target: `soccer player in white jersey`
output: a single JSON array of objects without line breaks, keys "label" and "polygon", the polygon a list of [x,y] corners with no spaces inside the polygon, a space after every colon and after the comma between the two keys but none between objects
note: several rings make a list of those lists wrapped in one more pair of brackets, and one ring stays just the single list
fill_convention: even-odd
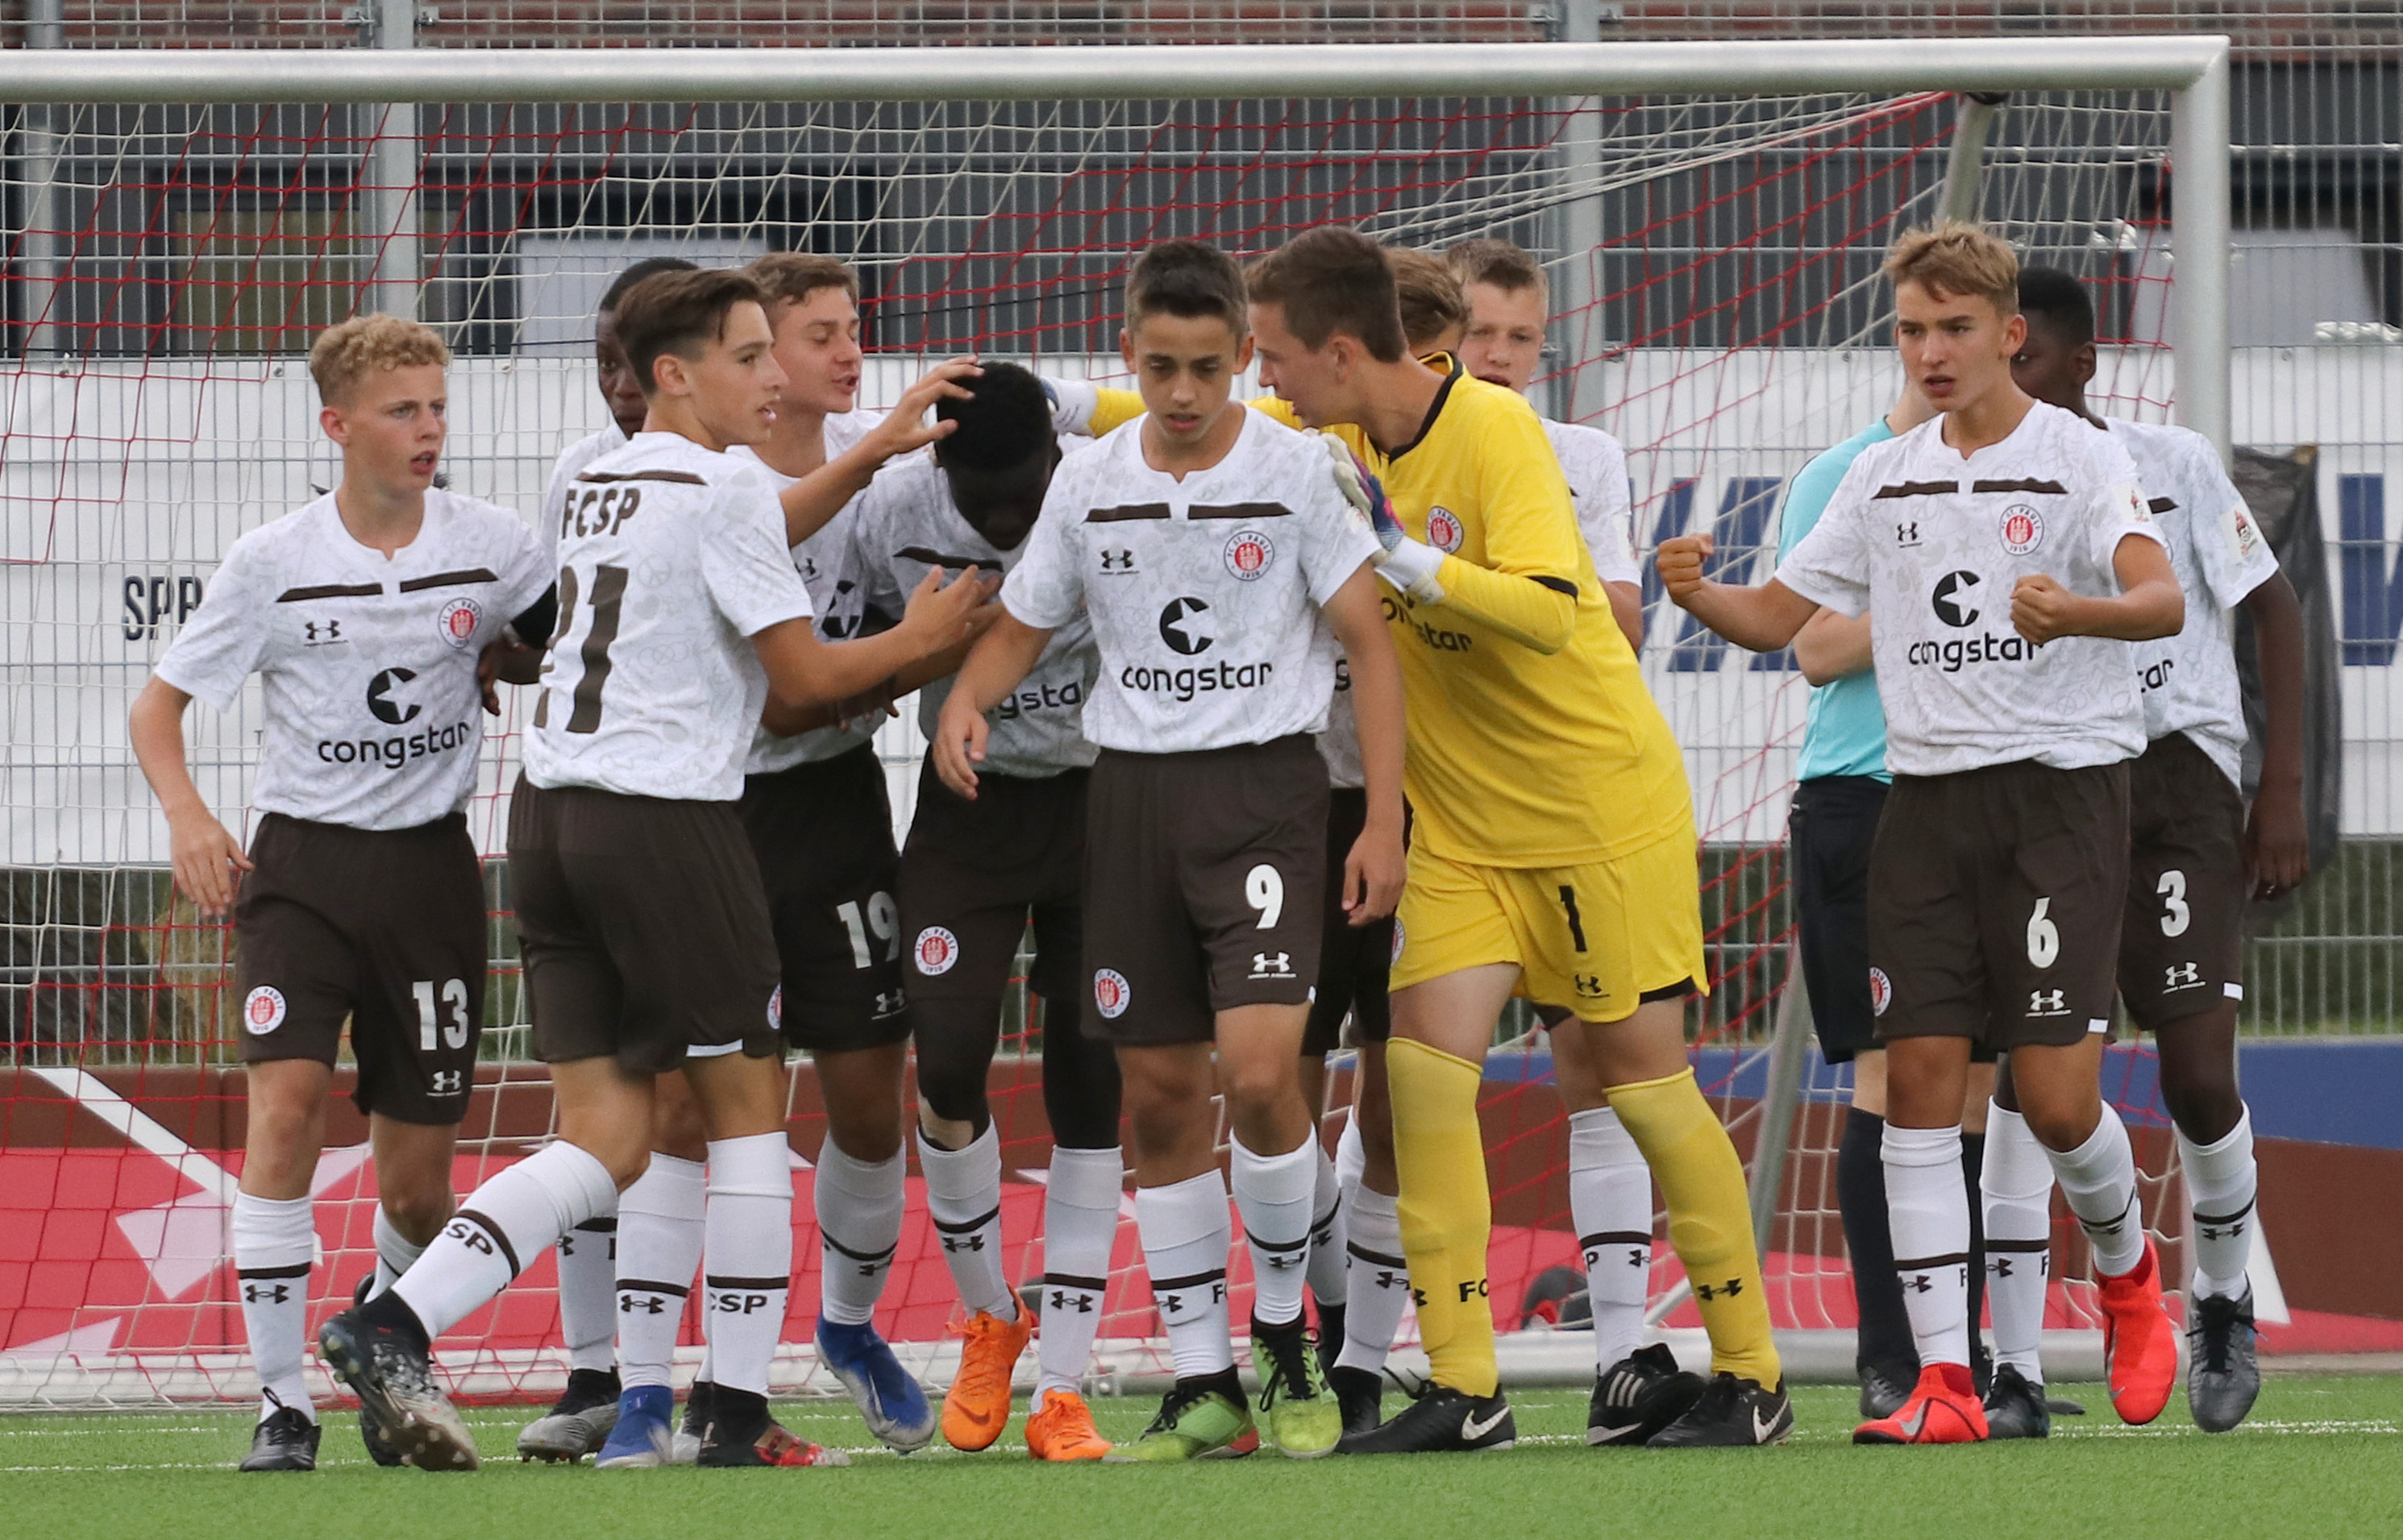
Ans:
[{"label": "soccer player in white jersey", "polygon": [[[482,1184],[392,1289],[329,1321],[319,1335],[324,1354],[408,1459],[425,1469],[472,1468],[475,1445],[433,1377],[429,1342],[484,1304],[565,1231],[607,1210],[646,1166],[657,1075],[680,1067],[694,1089],[709,1135],[704,1255],[716,1393],[698,1461],[713,1467],[827,1464],[829,1452],[793,1438],[770,1419],[764,1394],[790,1279],[792,1203],[773,940],[757,864],[734,807],[752,735],[771,695],[790,705],[840,699],[963,638],[987,590],[974,580],[922,589],[892,632],[836,647],[819,642],[766,477],[722,451],[767,437],[782,384],[762,289],[745,274],[660,273],[634,285],[620,301],[618,335],[651,399],[646,433],[584,470],[561,518],[558,627],[511,810],[510,860],[538,1053],[551,1064],[562,1137]],[[729,1044],[743,1051],[688,1058],[687,1049]]]},{"label": "soccer player in white jersey", "polygon": [[[325,433],[342,449],[342,478],[334,492],[239,537],[208,584],[205,601],[168,649],[130,713],[131,743],[167,815],[176,883],[208,915],[233,909],[248,1134],[230,1229],[243,1318],[264,1405],[243,1471],[313,1470],[321,1434],[303,1373],[310,1281],[317,1242],[310,1188],[346,1017],[357,1072],[353,1099],[369,1119],[379,1197],[372,1283],[389,1286],[451,1216],[454,1137],[472,1089],[488,956],[481,868],[462,810],[474,784],[480,741],[479,657],[514,618],[541,608],[551,580],[524,522],[503,508],[433,488],[446,433],[445,344],[426,326],[381,315],[356,317],[322,333],[310,353]],[[247,853],[201,800],[187,770],[181,719],[194,696],[227,710],[253,673],[264,680],[263,734],[251,805],[261,814]]]},{"label": "soccer player in white jersey", "polygon": [[[1077,1029],[1087,788],[1096,751],[1081,728],[1098,667],[1090,624],[1080,617],[1055,631],[1025,678],[993,710],[977,798],[957,797],[925,763],[896,888],[919,1098],[917,1146],[932,1217],[963,1306],[961,1365],[943,1404],[942,1432],[952,1448],[981,1450],[998,1440],[1010,1419],[1012,1370],[1041,1319],[1039,1370],[1024,1439],[1036,1459],[1096,1460],[1109,1450],[1079,1393],[1102,1315],[1123,1185],[1118,1066],[1109,1047]],[[969,398],[941,401],[937,413],[954,429],[932,451],[886,467],[847,514],[847,570],[869,628],[883,624],[929,569],[1005,574],[1021,561],[1061,452],[1042,382],[1013,364],[984,367]],[[1044,1004],[1041,1088],[1054,1146],[1045,1184],[1042,1297],[1032,1309],[1003,1273],[1001,1132],[988,1101],[988,1081],[1015,956],[1031,923],[1035,947],[1027,987]],[[924,681],[917,708],[923,730],[935,737],[956,659],[936,659],[895,681],[897,691]]]},{"label": "soccer player in white jersey", "polygon": [[[1458,277],[1469,314],[1457,353],[1464,368],[1476,377],[1526,395],[1540,366],[1548,317],[1549,282],[1526,249],[1499,239],[1476,238],[1449,246],[1445,256]],[[1569,482],[1577,520],[1620,629],[1640,654],[1644,632],[1641,568],[1635,553],[1632,493],[1624,448],[1615,437],[1596,426],[1544,420],[1544,427]]]},{"label": "soccer player in white jersey", "polygon": [[1849,615],[1874,608],[1873,647],[1894,779],[1871,856],[1869,930],[1872,999],[1889,1061],[1884,1158],[1893,1244],[1923,1368],[1900,1411],[1860,1424],[1856,1443],[1954,1443],[1984,1440],[1989,1425],[1968,1372],[1968,1200],[1961,1178],[1961,1114],[1972,1043],[1981,1036],[2011,1055],[2022,1111],[2095,1247],[2114,1404],[2129,1422],[2148,1422],[2164,1406],[2177,1358],[2153,1248],[2138,1223],[2134,1161],[2125,1128],[2099,1093],[2129,870],[2129,766],[2146,742],[2131,643],[2174,635],[2185,612],[2172,563],[2127,453],[2076,415],[2030,399],[2010,379],[2009,363],[2025,340],[2009,246],[1977,227],[1951,223],[1905,234],[1888,255],[1904,368],[1939,416],[1859,455],[1818,523],[1759,589],[1706,580],[1707,535],[1664,541],[1658,564],[1672,599],[1729,642],[1763,652],[1786,645],[1823,604]]},{"label": "soccer player in white jersey", "polygon": [[[2054,269],[2022,271],[2019,293],[2029,333],[2013,363],[2019,387],[2108,433],[2134,460],[2187,600],[2184,630],[2135,650],[2149,745],[2131,768],[2132,857],[2118,965],[2119,992],[2138,1028],[2156,1033],[2162,1098],[2176,1127],[2181,1172],[2191,1207],[2195,1258],[2187,1315],[2189,1407],[2198,1427],[2222,1433],[2243,1422],[2259,1390],[2248,1266],[2257,1176],[2248,1114],[2237,1086],[2235,1032],[2242,996],[2242,915],[2250,890],[2268,895],[2295,887],[2309,870],[2301,793],[2303,670],[2299,601],[2210,443],[2188,429],[2096,417],[2083,394],[2096,368],[2091,299],[2075,276]],[[2044,1436],[2049,1430],[2037,1350],[2045,1300],[2051,1177],[2005,1077],[1990,1122],[1986,1249],[1999,1365],[1986,1408],[1993,1436]],[[2253,619],[2261,661],[2266,727],[2259,792],[2248,817],[2240,788],[2246,729],[2235,667],[2229,612],[2241,605]]]},{"label": "soccer player in white jersey", "polygon": [[1231,400],[1231,384],[1251,357],[1243,279],[1230,260],[1208,246],[1180,240],[1149,248],[1129,278],[1122,352],[1151,410],[1062,466],[1002,600],[1007,613],[976,646],[943,709],[931,750],[946,784],[974,798],[993,730],[987,717],[1037,662],[1053,631],[1089,614],[1102,665],[1084,730],[1101,749],[1090,792],[1083,968],[1090,979],[1085,1031],[1117,1047],[1135,1142],[1137,1223],[1178,1377],[1146,1433],[1109,1459],[1175,1460],[1248,1451],[1259,1438],[1234,1368],[1228,1328],[1229,1192],[1215,1163],[1214,1093],[1223,1087],[1230,1128],[1232,1186],[1254,1261],[1253,1352],[1271,1440],[1289,1456],[1330,1453],[1341,1431],[1303,1316],[1317,1155],[1297,1071],[1317,950],[1327,778],[1310,736],[1326,725],[1337,644],[1350,661],[1372,812],[1343,874],[1353,919],[1362,924],[1389,911],[1400,887],[1402,718],[1398,675],[1369,567],[1376,541],[1351,515],[1322,445]]},{"label": "soccer player in white jersey", "polygon": [[[568,1381],[549,1411],[520,1432],[517,1446],[521,1456],[547,1461],[576,1461],[599,1450],[616,1423],[621,1386],[614,1347],[618,1320],[616,1277],[618,1217],[611,1214],[590,1218],[561,1240],[556,1257],[562,1333],[570,1368]],[[610,423],[563,450],[553,465],[539,521],[547,549],[557,539],[557,516],[577,474],[601,456],[624,447],[643,426],[648,405],[616,335],[616,310],[627,288],[656,272],[691,271],[694,263],[661,256],[634,262],[614,279],[601,298],[594,324],[596,383]],[[698,1139],[698,1121],[688,1098],[661,1096],[657,1111],[663,1116],[678,1110]],[[547,635],[525,638],[536,649],[549,641]]]}]

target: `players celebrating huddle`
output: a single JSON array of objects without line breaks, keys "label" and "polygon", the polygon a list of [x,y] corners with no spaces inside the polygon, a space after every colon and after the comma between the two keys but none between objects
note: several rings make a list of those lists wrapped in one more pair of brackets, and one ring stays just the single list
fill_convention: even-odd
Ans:
[{"label": "players celebrating huddle", "polygon": [[[557,1244],[568,1389],[518,1450],[609,1468],[842,1464],[775,1423],[766,1398],[794,1271],[786,1051],[810,1054],[828,1120],[813,1174],[822,1272],[815,1350],[888,1448],[986,1450],[1006,1431],[1017,1363],[1039,1336],[1029,1452],[1061,1462],[1507,1449],[1517,1436],[1494,1358],[1479,1082],[1502,1006],[1524,996],[1551,1029],[1571,1117],[1572,1202],[1595,1299],[1594,1444],[1776,1444],[1792,1429],[1738,1157],[1686,1062],[1687,1002],[1705,988],[1692,812],[1680,755],[1636,668],[1642,629],[1623,454],[1605,434],[1543,423],[1525,401],[1545,322],[1542,271],[1516,246],[1475,240],[1439,260],[1326,228],[1240,269],[1200,242],[1150,247],[1127,281],[1123,393],[959,360],[932,370],[885,416],[859,411],[857,281],[827,257],[773,255],[739,272],[638,263],[603,298],[595,345],[612,424],[561,454],[537,524],[437,488],[448,353],[424,326],[368,316],[328,330],[311,359],[344,471],[336,492],[242,538],[132,711],[133,747],[168,812],[178,885],[236,925],[251,1114],[233,1248],[264,1403],[245,1470],[313,1469],[320,1436],[302,1370],[313,1158],[346,1016],[380,1180],[376,1269],[318,1338],[380,1463],[467,1469],[479,1454],[433,1370],[430,1347]],[[1858,450],[1816,522],[1759,590],[1709,581],[1707,536],[1665,541],[1658,566],[1672,600],[1740,645],[1810,645],[1883,694],[1881,800],[1864,908],[1804,915],[1813,958],[1860,956],[1885,1075],[1880,1173],[1908,1340],[1877,1367],[1914,1384],[1859,1427],[1861,1443],[2043,1435],[2041,1255],[2056,1179],[2094,1244],[2120,1415],[2157,1415],[2177,1363],[2126,1132],[2098,1090],[2114,991],[2157,1034],[2201,1233],[2189,1394],[2204,1427],[2241,1422],[2257,1386],[2245,1261],[2254,1168],[2231,1059],[2243,893],[2301,880],[2295,600],[2206,445],[2088,413],[2091,312],[2062,275],[2024,274],[1992,236],[1953,226],[1905,238],[1890,257],[1905,368],[1932,418]],[[484,895],[463,816],[495,677],[537,690],[508,821],[509,877],[558,1136],[452,1205],[448,1166],[482,1025]],[[1050,1135],[1039,1301],[1003,1273],[1001,1135],[986,1091],[1014,959],[1031,930]],[[960,1363],[938,1416],[874,1325],[904,1222],[905,1071],[915,1045],[918,1158],[959,1306]],[[1176,1376],[1147,1430],[1114,1448],[1081,1397],[1130,1168],[1133,1214]],[[246,853],[202,804],[185,770],[179,718],[194,694],[224,707],[252,671],[267,678],[258,827]],[[1981,1176],[1999,1367],[1975,1383],[1962,1113],[1975,1046],[2004,1053]],[[1707,1379],[1641,1339],[1654,1180],[1713,1347]],[[2266,788],[2249,825],[2233,784],[2242,736],[2225,607],[2254,613],[2272,688]],[[896,852],[871,726],[911,692],[930,745],[907,844]],[[1356,1099],[1332,1162],[1311,1110],[1344,1022],[1361,1051]],[[1386,1421],[1381,1373],[1405,1302],[1415,1302],[1432,1381]],[[1229,1313],[1230,1195],[1251,1261],[1253,1399],[1238,1379]],[[707,1347],[678,1430],[669,1369],[697,1275]],[[1271,398],[1233,398],[1255,361]]]}]

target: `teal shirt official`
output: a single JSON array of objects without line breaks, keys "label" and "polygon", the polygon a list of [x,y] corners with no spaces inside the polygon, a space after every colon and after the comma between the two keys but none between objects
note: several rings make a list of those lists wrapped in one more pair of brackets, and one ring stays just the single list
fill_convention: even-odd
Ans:
[{"label": "teal shirt official", "polygon": [[[1831,776],[1870,776],[1891,782],[1885,764],[1886,725],[1873,671],[1865,671],[1812,689],[1797,775],[1801,780]],[[1866,430],[1817,455],[1790,483],[1781,519],[1778,555],[1781,563],[1819,520],[1853,462],[1868,447],[1895,437],[1882,418]]]}]

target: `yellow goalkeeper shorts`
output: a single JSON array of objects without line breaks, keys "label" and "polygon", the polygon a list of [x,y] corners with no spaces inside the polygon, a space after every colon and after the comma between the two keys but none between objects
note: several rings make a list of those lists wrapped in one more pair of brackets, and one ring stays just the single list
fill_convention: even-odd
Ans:
[{"label": "yellow goalkeeper shorts", "polygon": [[1707,989],[1699,904],[1696,840],[1688,829],[1612,861],[1548,868],[1497,867],[1457,862],[1414,845],[1409,853],[1406,886],[1397,912],[1391,991],[1482,964],[1516,964],[1522,971],[1514,993],[1599,1023],[1623,1020],[1643,1002]]}]

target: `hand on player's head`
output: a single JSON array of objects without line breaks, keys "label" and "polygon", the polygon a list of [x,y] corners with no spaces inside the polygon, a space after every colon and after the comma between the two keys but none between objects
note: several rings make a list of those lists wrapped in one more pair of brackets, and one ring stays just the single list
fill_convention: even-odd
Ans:
[{"label": "hand on player's head", "polygon": [[911,384],[866,440],[879,459],[892,459],[941,440],[954,431],[954,423],[929,419],[928,414],[938,400],[971,398],[973,382],[983,372],[973,355],[943,361]]},{"label": "hand on player's head", "polygon": [[1707,561],[1715,548],[1715,541],[1709,534],[1674,536],[1660,543],[1656,551],[1656,568],[1670,597],[1680,604],[1704,582]]}]

